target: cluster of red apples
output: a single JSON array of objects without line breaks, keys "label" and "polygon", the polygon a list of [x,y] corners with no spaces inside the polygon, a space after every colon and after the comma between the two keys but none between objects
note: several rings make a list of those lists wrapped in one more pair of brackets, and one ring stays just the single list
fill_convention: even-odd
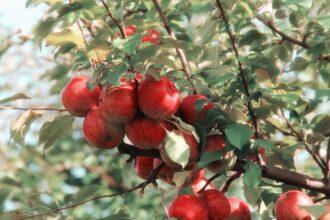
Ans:
[{"label": "cluster of red apples", "polygon": [[[134,78],[130,81],[123,76],[120,80],[120,86],[107,85],[102,87],[98,86],[90,90],[87,85],[90,78],[86,76],[74,76],[62,92],[62,103],[68,112],[77,117],[84,117],[83,128],[84,137],[92,146],[108,149],[114,148],[124,141],[125,134],[132,145],[142,150],[155,149],[160,151],[161,159],[142,157],[135,157],[135,171],[140,178],[147,179],[156,167],[163,163],[167,164],[160,171],[157,177],[172,185],[176,185],[174,179],[175,173],[191,171],[187,178],[181,186],[191,186],[194,193],[190,195],[180,195],[174,199],[168,209],[168,216],[182,220],[247,220],[251,219],[250,209],[244,201],[233,197],[228,198],[210,183],[203,192],[199,193],[208,180],[204,177],[204,170],[197,170],[196,164],[200,156],[198,142],[193,134],[179,126],[176,117],[180,117],[184,122],[192,125],[201,121],[208,110],[215,107],[204,95],[195,94],[187,96],[181,99],[180,94],[174,83],[166,77],[156,79],[150,76],[144,76],[139,73],[135,73]],[[298,206],[303,205],[313,205],[312,199],[302,192],[293,190],[282,194],[278,199],[275,205],[275,215],[278,220],[297,219],[311,219],[310,215]],[[171,160],[164,149],[166,136],[169,131],[183,137],[188,146],[190,151],[188,163],[184,169],[178,164]],[[212,134],[207,137],[206,145],[203,150],[211,152],[221,150],[225,152],[225,141],[223,136],[219,134]],[[151,30],[143,37],[141,42],[160,43],[160,34],[155,30]],[[215,161],[208,165],[208,169],[214,172],[219,172],[221,165],[221,161]],[[127,37],[136,32],[135,26],[130,26],[125,29]],[[200,100],[206,102],[200,110],[196,110],[196,103]]]}]

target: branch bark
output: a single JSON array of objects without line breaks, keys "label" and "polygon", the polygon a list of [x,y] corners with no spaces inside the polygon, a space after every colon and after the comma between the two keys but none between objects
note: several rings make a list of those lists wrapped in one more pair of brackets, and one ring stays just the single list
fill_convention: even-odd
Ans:
[{"label": "branch bark", "polygon": [[[192,76],[191,70],[189,65],[185,54],[183,50],[179,48],[175,47],[176,52],[179,57],[180,60],[182,65],[182,69],[188,81],[191,85],[194,91],[196,91],[196,90]],[[169,35],[172,39],[176,40],[175,34],[174,33],[170,27],[167,18],[163,12],[157,0],[152,0],[159,15],[163,23],[164,27]]]},{"label": "branch bark", "polygon": [[6,110],[21,110],[26,111],[30,110],[37,111],[54,111],[63,112],[67,110],[64,109],[55,108],[49,107],[32,107],[28,108],[30,107],[25,108],[25,107],[8,106],[0,106],[0,111],[1,109]]}]

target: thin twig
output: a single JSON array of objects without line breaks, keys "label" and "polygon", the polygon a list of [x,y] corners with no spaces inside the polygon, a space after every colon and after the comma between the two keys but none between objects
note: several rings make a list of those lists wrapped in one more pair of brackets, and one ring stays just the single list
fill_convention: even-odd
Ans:
[{"label": "thin twig", "polygon": [[240,177],[242,173],[240,172],[236,172],[236,173],[230,176],[222,187],[220,191],[223,193],[226,193],[230,186],[232,182]]},{"label": "thin twig", "polygon": [[100,0],[102,4],[106,10],[108,15],[118,28],[121,34],[121,36],[124,40],[126,37],[126,31],[125,33],[124,29],[113,15],[110,10],[105,1],[104,0]]},{"label": "thin twig", "polygon": [[285,116],[285,115],[282,109],[280,109],[281,114],[287,126],[298,139],[300,141],[302,141],[308,153],[312,156],[314,160],[323,171],[325,171],[325,161],[321,160],[323,159],[319,157],[315,154],[314,154],[312,150],[306,142],[304,138],[291,124]]},{"label": "thin twig", "polygon": [[280,131],[283,135],[288,136],[295,136],[295,135],[287,131],[286,131],[283,129],[274,124],[268,120],[266,119],[264,119],[265,122],[276,129],[276,130]]},{"label": "thin twig", "polygon": [[0,106],[0,111],[1,109],[8,110],[21,110],[26,111],[30,110],[39,111],[55,111],[62,112],[66,111],[65,109],[61,109],[49,107],[33,107],[29,108],[12,106]]},{"label": "thin twig", "polygon": [[229,20],[222,5],[219,0],[215,0],[218,8],[220,12],[220,14],[225,24],[225,29],[230,39],[235,56],[237,61],[239,72],[240,77],[242,81],[246,96],[248,97],[248,100],[247,107],[249,111],[250,116],[252,120],[255,132],[255,138],[259,137],[258,125],[257,120],[251,101],[251,95],[248,86],[248,82],[244,74],[242,62],[239,59],[239,52],[236,44],[234,35],[230,29]]},{"label": "thin twig", "polygon": [[207,187],[210,183],[211,183],[217,178],[223,174],[221,173],[218,173],[214,174],[211,178],[207,180],[203,187],[198,191],[198,194],[202,193]]},{"label": "thin twig", "polygon": [[[182,65],[182,70],[184,73],[188,81],[191,85],[193,90],[196,91],[196,90],[193,79],[192,80],[192,75],[190,67],[185,54],[183,50],[179,48],[175,47],[176,52],[179,57],[180,60]],[[174,33],[169,25],[167,18],[163,12],[157,0],[152,0],[154,4],[163,23],[164,27],[169,35],[172,39],[176,40],[175,34]]]},{"label": "thin twig", "polygon": [[326,173],[325,177],[328,184],[330,184],[330,137],[328,141],[327,151],[327,155],[326,168]]}]

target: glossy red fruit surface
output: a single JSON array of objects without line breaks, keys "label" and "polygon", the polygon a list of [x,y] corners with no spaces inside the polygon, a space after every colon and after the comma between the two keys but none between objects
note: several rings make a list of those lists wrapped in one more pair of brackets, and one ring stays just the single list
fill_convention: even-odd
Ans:
[{"label": "glossy red fruit surface", "polygon": [[157,120],[162,120],[167,118],[171,116],[178,110],[180,103],[179,91],[178,90],[172,81],[165,77],[162,77],[159,81],[151,77],[146,78],[148,79],[143,80],[140,84],[138,88],[138,102],[140,110],[148,117]]},{"label": "glossy red fruit surface", "polygon": [[206,204],[208,211],[208,215],[210,220],[223,220],[227,218],[225,217],[228,217],[230,213],[230,205],[228,200],[224,194],[220,191],[216,189],[208,189],[210,190],[206,190],[199,195],[199,196]]},{"label": "glossy red fruit surface", "polygon": [[117,146],[117,145],[121,143],[124,137],[124,130],[122,125],[116,125],[110,124],[103,119],[100,114],[99,107],[94,107],[86,116],[83,123],[83,132],[86,140],[92,145],[102,148],[113,148]]},{"label": "glossy red fruit surface", "polygon": [[125,131],[128,138],[135,146],[141,149],[148,149],[153,148],[158,149],[161,144],[162,144],[164,140],[166,135],[166,131],[165,130],[158,121],[148,118],[144,116],[140,115],[141,116],[136,116],[133,120],[125,124]]},{"label": "glossy red fruit surface", "polygon": [[89,90],[86,84],[91,78],[86,76],[74,76],[71,80],[66,86],[63,90],[61,95],[62,103],[66,110],[71,114],[78,117],[84,117],[93,107],[98,105],[98,102],[101,90],[99,86],[96,86],[93,90]]},{"label": "glossy red fruit surface", "polygon": [[[212,102],[208,101],[206,96],[198,94],[194,94],[196,95],[190,95],[185,97],[182,101],[180,108],[181,114],[184,120],[188,123],[193,124],[202,120],[205,116],[206,112],[210,109],[214,107],[214,105]],[[196,104],[200,99],[201,101],[205,100],[206,102],[201,110],[198,111],[196,108]]]},{"label": "glossy red fruit surface", "polygon": [[313,205],[313,201],[312,200],[308,195],[301,191],[296,190],[292,190],[284,193],[280,195],[275,204],[275,215],[277,219],[278,220],[305,220],[310,218],[311,220],[311,215],[305,210],[299,207],[300,206],[308,206]]},{"label": "glossy red fruit surface", "polygon": [[102,117],[108,121],[113,124],[123,124],[130,121],[134,118],[137,108],[136,90],[134,85],[109,86],[110,85],[103,88],[101,93],[100,102],[100,110]]},{"label": "glossy red fruit surface", "polygon": [[153,169],[153,158],[148,157],[144,157],[138,156],[137,158],[136,156],[134,167],[136,174],[141,178],[147,180],[150,174],[152,173]]},{"label": "glossy red fruit surface", "polygon": [[[210,135],[207,137],[207,141],[205,147],[204,146],[204,151],[209,152],[214,152],[220,150],[224,150],[225,148],[225,140],[223,136],[219,134],[214,134],[216,135]],[[215,173],[220,172],[222,165],[221,161],[212,161],[207,167],[209,170]]]},{"label": "glossy red fruit surface", "polygon": [[180,220],[208,220],[208,213],[207,208],[204,202],[200,200],[197,196],[191,195],[179,195],[172,203],[168,209],[169,218],[170,217],[176,218]]},{"label": "glossy red fruit surface", "polygon": [[142,37],[142,42],[150,42],[154,44],[158,44],[160,41],[160,37],[161,37],[160,33],[156,30],[154,29],[152,29],[148,31],[147,34]]},{"label": "glossy red fruit surface", "polygon": [[251,220],[251,214],[249,206],[242,200],[238,198],[234,197],[229,197],[228,200],[230,204],[230,208],[231,208],[230,214],[226,220]]},{"label": "glossy red fruit surface", "polygon": [[136,32],[136,26],[132,25],[128,25],[125,29],[125,32],[126,36],[129,36]]}]

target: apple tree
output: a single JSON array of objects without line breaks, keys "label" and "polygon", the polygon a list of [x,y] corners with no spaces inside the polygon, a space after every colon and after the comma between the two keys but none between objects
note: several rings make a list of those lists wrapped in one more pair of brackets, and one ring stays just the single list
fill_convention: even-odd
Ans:
[{"label": "apple tree", "polygon": [[[330,57],[329,52],[330,2],[325,0],[230,1],[226,0],[197,1],[155,0],[136,1],[130,0],[27,0],[26,7],[45,7],[45,13],[36,24],[31,37],[20,40],[32,42],[36,48],[34,54],[46,47],[52,50],[51,67],[37,79],[47,82],[48,91],[44,94],[52,100],[42,103],[35,97],[30,97],[15,87],[17,94],[0,100],[0,110],[17,112],[17,116],[11,120],[10,140],[3,156],[5,165],[0,180],[0,199],[1,219],[181,219],[185,220],[244,219],[329,219],[330,177]],[[0,50],[0,55],[5,55],[10,46],[3,41]],[[38,141],[31,144],[25,142],[25,135],[37,137]]]}]

